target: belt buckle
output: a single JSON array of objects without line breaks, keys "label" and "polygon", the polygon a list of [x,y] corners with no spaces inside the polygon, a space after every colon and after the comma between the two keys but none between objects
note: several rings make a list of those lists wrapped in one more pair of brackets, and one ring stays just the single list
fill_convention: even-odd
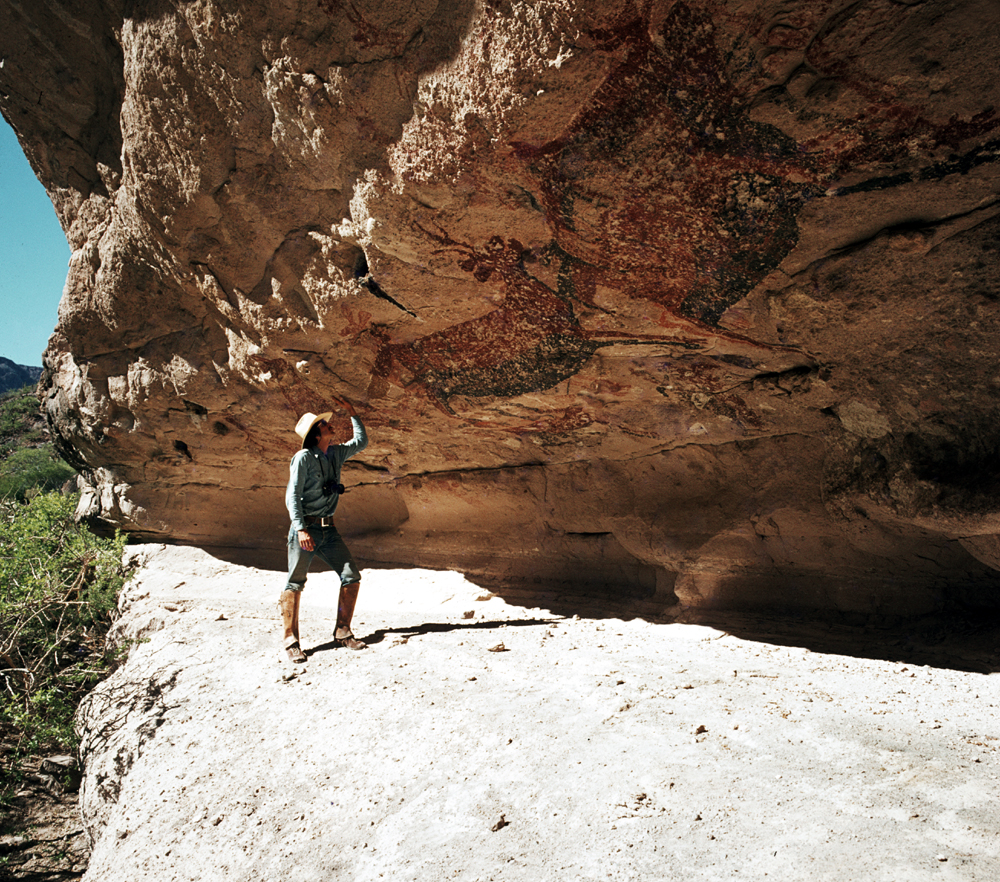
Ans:
[{"label": "belt buckle", "polygon": [[320,517],[320,526],[324,528],[330,527],[334,526],[334,519],[331,515],[330,517]]}]

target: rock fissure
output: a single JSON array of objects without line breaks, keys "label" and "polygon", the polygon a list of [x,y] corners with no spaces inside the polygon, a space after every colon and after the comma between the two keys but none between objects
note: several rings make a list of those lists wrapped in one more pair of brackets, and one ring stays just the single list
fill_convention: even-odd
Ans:
[{"label": "rock fissure", "polygon": [[375,296],[391,304],[401,311],[409,315],[414,318],[418,317],[416,313],[404,306],[385,292],[378,284],[370,274],[360,280],[359,284]]},{"label": "rock fissure", "polygon": [[953,156],[914,172],[900,172],[881,178],[875,178],[852,185],[831,190],[830,195],[835,197],[868,192],[875,192],[898,188],[905,184],[938,180],[954,174],[965,175],[975,168],[1000,160],[1000,140],[994,140],[977,147],[962,156]]},{"label": "rock fissure", "polygon": [[834,257],[844,256],[865,248],[880,239],[895,236],[907,237],[918,236],[926,237],[927,232],[942,232],[946,234],[939,241],[931,243],[929,250],[938,246],[950,238],[965,231],[964,229],[956,229],[951,235],[947,234],[947,226],[965,218],[982,216],[980,223],[985,222],[992,218],[1000,207],[1000,200],[993,200],[984,205],[980,205],[965,211],[933,219],[908,221],[883,228],[863,239],[840,246],[818,262]]}]

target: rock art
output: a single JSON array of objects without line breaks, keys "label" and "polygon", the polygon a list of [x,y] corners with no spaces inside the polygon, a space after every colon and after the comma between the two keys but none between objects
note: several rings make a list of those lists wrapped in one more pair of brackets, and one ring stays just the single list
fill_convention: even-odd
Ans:
[{"label": "rock art", "polygon": [[146,538],[280,558],[287,524],[282,497],[298,414],[354,402],[372,440],[347,472],[342,528],[367,564],[456,568],[494,589],[546,584],[696,607],[771,605],[917,614],[954,604],[997,605],[998,468],[997,259],[1000,237],[1000,85],[995,76],[1000,8],[991,0],[766,0],[645,2],[450,0],[232,4],[55,2],[30,8],[4,0],[0,105],[56,206],[73,253],[39,392],[63,453],[83,471],[81,515]]}]

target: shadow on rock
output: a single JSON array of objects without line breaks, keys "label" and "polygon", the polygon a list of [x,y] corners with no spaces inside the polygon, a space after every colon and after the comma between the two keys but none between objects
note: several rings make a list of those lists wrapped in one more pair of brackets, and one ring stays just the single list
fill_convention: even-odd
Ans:
[{"label": "shadow on rock", "polygon": [[[954,610],[914,617],[880,616],[856,613],[780,610],[731,611],[680,609],[674,596],[628,596],[613,590],[574,592],[562,587],[502,584],[465,574],[465,579],[516,607],[549,611],[553,618],[518,621],[483,621],[452,623],[427,623],[416,628],[380,629],[365,637],[366,642],[375,646],[392,633],[408,638],[434,632],[541,624],[576,616],[595,619],[640,619],[655,623],[704,624],[741,638],[784,646],[798,646],[812,651],[946,669],[985,673],[1000,672],[1000,612],[990,609]],[[215,548],[205,550],[216,557],[230,562],[284,572],[284,561],[276,554],[265,560],[261,550]],[[312,649],[310,654],[337,648],[331,640]],[[315,572],[328,569],[317,560]]]},{"label": "shadow on rock", "polygon": [[805,648],[809,651],[927,667],[987,674],[1000,672],[1000,614],[940,614],[905,619],[865,617],[863,621],[853,621],[851,616],[844,614],[824,620],[774,612],[770,614],[750,613],[706,613],[685,617],[684,621],[711,626],[739,638],[780,646]]},{"label": "shadow on rock", "polygon": [[[474,630],[508,629],[527,626],[547,626],[555,622],[565,620],[566,616],[554,616],[550,618],[539,618],[523,620],[485,620],[461,622],[430,622],[414,626],[376,629],[363,637],[365,643],[371,646],[380,644],[390,635],[400,635],[399,643],[405,643],[411,638],[432,633],[442,633],[455,631]],[[332,640],[310,649],[307,654],[311,656],[317,653],[341,648]]]}]

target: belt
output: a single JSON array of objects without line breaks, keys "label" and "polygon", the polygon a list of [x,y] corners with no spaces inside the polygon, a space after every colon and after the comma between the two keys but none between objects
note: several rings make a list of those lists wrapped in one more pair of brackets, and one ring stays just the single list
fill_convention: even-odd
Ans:
[{"label": "belt", "polygon": [[307,516],[304,519],[308,525],[317,525],[323,527],[335,527],[334,518],[331,516],[327,517]]}]

